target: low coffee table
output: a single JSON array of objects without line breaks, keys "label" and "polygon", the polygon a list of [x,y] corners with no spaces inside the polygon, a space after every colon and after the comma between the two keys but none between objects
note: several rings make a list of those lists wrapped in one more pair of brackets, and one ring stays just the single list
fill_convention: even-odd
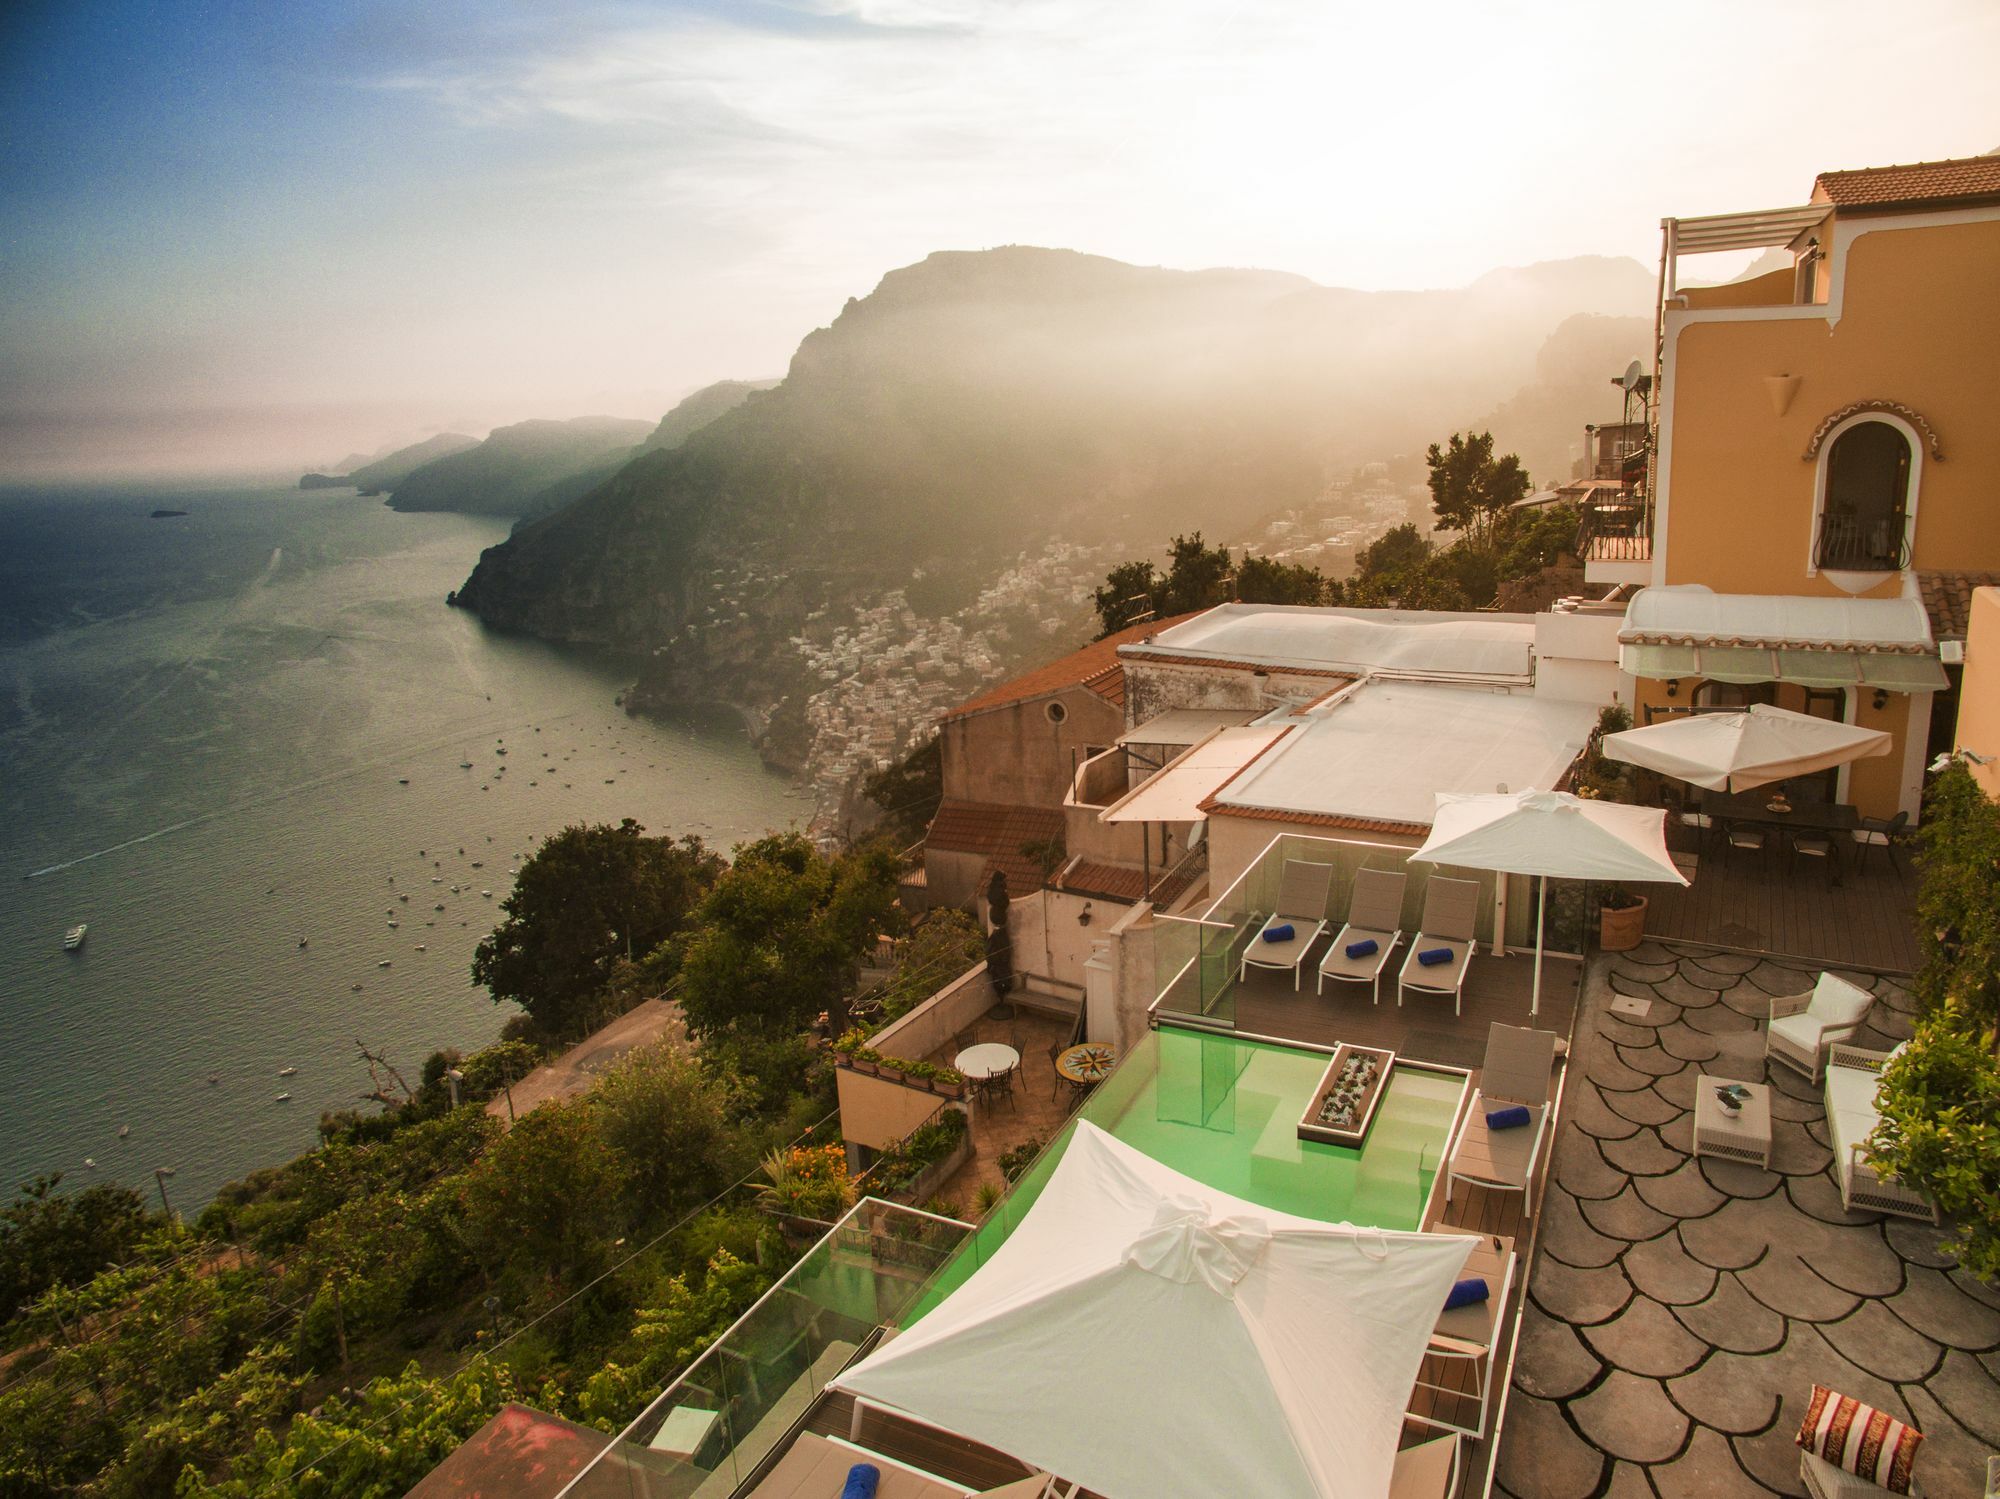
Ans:
[{"label": "low coffee table", "polygon": [[[1693,1154],[1757,1165],[1769,1170],[1772,1146],[1771,1096],[1767,1085],[1701,1074],[1696,1083]],[[1749,1092],[1739,1112],[1732,1114],[1724,1108],[1715,1090],[1736,1081]]]}]

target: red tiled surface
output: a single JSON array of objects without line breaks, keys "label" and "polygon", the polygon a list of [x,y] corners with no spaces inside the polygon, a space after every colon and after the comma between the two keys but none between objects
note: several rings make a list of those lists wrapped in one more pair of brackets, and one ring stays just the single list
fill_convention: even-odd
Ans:
[{"label": "red tiled surface", "polygon": [[1815,182],[1815,201],[1828,201],[1840,208],[1876,208],[1896,205],[2000,197],[2000,157],[1991,155],[1822,173]]}]

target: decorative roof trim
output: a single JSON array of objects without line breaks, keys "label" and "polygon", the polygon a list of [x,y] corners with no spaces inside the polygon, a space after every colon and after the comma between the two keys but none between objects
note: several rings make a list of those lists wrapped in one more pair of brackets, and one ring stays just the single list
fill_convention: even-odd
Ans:
[{"label": "decorative roof trim", "polygon": [[1933,461],[1943,461],[1940,439],[1927,419],[1908,406],[1884,400],[1864,400],[1852,403],[1828,415],[1814,431],[1802,455],[1802,461],[1815,461],[1827,436],[1840,424],[1856,416],[1871,413],[1894,415],[1906,422],[1922,434]]},{"label": "decorative roof trim", "polygon": [[1699,648],[1732,648],[1856,655],[1889,655],[1936,656],[1935,645],[1919,642],[1878,642],[1799,640],[1771,637],[1756,637],[1638,631],[1634,632],[1620,631],[1617,642],[1622,645],[1660,645]]}]

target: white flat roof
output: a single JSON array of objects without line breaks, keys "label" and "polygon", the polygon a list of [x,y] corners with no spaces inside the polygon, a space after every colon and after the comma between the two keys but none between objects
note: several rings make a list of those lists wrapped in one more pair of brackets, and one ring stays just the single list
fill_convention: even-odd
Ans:
[{"label": "white flat roof", "polygon": [[1241,725],[1260,715],[1258,709],[1227,710],[1171,709],[1119,735],[1118,744],[1176,745],[1187,746],[1198,743],[1223,728]]},{"label": "white flat roof", "polygon": [[1224,728],[1169,762],[1167,766],[1099,814],[1101,822],[1192,822],[1206,819],[1199,803],[1286,733],[1286,726]]},{"label": "white flat roof", "polygon": [[1120,655],[1137,661],[1162,654],[1242,662],[1278,669],[1290,667],[1363,673],[1375,670],[1439,676],[1527,677],[1532,673],[1533,616],[1228,604],[1210,610],[1143,643],[1120,647]]},{"label": "white flat roof", "polygon": [[1308,720],[1216,794],[1216,807],[1396,822],[1428,827],[1434,817],[1435,793],[1551,790],[1586,743],[1600,710],[1593,704],[1555,701],[1526,692],[1510,693],[1426,683],[1377,682],[1360,687],[1330,707],[1307,715]]}]

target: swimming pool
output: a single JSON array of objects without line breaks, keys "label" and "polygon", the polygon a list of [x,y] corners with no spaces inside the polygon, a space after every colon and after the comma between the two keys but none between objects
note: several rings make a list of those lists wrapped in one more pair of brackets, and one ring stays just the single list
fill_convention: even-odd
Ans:
[{"label": "swimming pool", "polygon": [[[1362,1149],[1299,1140],[1296,1128],[1331,1058],[1324,1053],[1166,1025],[1149,1033],[1077,1114],[1171,1168],[1210,1186],[1269,1208],[1305,1217],[1399,1229],[1418,1228],[1466,1081],[1464,1074],[1400,1064],[1395,1070]],[[1068,1126],[946,1266],[906,1320],[915,1321],[972,1273],[1011,1233],[1037,1198],[1073,1133]]]}]

